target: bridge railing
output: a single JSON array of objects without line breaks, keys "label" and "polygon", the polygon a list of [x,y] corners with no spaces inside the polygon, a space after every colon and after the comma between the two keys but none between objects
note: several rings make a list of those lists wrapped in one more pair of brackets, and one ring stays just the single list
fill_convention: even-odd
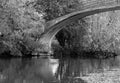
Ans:
[{"label": "bridge railing", "polygon": [[85,0],[87,1],[83,1],[81,2],[82,4],[81,10],[84,10],[90,8],[100,7],[103,6],[116,5],[120,4],[120,0],[91,0],[93,1],[89,0]]},{"label": "bridge railing", "polygon": [[[120,0],[85,0],[80,2],[81,4],[80,10],[76,10],[79,11],[86,10],[87,9],[91,9],[92,11],[93,8],[106,7],[111,6],[115,6],[116,4],[116,6],[120,5]],[[47,22],[45,26],[45,30],[49,29],[49,28],[62,20],[64,19],[61,17],[58,18]]]}]

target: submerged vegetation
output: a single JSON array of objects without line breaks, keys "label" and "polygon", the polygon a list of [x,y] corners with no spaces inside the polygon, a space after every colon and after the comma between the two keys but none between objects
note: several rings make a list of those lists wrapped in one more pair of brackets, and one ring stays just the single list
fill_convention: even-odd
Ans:
[{"label": "submerged vegetation", "polygon": [[[89,1],[83,0],[19,0],[0,0],[0,54],[2,55],[7,53],[8,54],[16,56],[24,56],[31,55],[32,51],[39,46],[39,42],[38,42],[40,35],[44,32],[45,28],[44,26],[46,22],[56,18],[81,9],[94,2],[94,1],[99,2],[99,0],[87,0]],[[120,27],[120,15],[119,17],[120,11],[116,10],[118,11],[113,11],[97,14],[80,19],[75,22],[74,22],[69,25],[64,26],[62,27],[66,27],[59,32],[58,33],[54,39],[54,40],[58,42],[56,44],[53,40],[52,47],[53,51],[54,49],[54,56],[58,56],[67,55],[74,57],[76,55],[82,57],[80,56],[91,57],[96,57],[98,58],[103,57],[107,58],[106,57],[118,55],[120,54]]]}]

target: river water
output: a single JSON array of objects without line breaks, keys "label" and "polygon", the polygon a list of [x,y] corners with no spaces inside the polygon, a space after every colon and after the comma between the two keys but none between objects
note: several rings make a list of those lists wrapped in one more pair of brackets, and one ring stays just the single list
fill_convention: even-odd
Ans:
[{"label": "river water", "polygon": [[78,59],[69,59],[71,58],[65,59],[60,59],[42,58],[18,58],[6,59],[1,58],[0,61],[0,83],[88,83],[87,81],[82,78],[89,76],[87,75],[92,74],[97,73],[97,74],[106,72],[107,71],[112,71],[116,69],[120,69],[120,56],[117,56],[117,57],[106,59],[82,59],[76,58]]}]

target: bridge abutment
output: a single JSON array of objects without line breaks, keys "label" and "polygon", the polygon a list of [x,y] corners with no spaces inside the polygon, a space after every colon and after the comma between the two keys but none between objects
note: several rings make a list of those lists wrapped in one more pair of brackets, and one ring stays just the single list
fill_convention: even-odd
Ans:
[{"label": "bridge abutment", "polygon": [[39,41],[39,45],[32,53],[32,55],[49,55],[53,54],[53,53],[50,42],[47,40],[41,39],[40,43]]}]

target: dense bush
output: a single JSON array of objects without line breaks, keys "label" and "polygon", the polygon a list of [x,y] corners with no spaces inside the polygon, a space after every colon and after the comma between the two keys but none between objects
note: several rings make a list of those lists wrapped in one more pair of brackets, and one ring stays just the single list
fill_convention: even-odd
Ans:
[{"label": "dense bush", "polygon": [[0,50],[4,50],[0,52],[0,54],[8,52],[12,55],[18,55],[22,56],[23,55],[30,54],[32,50],[33,50],[38,46],[36,41],[41,33],[44,31],[44,26],[45,20],[43,18],[44,14],[41,9],[41,13],[38,13],[35,8],[34,6],[36,2],[35,0],[17,0],[1,0],[0,3],[0,31],[1,35],[0,38],[0,42],[2,45],[0,47],[1,48]]}]

